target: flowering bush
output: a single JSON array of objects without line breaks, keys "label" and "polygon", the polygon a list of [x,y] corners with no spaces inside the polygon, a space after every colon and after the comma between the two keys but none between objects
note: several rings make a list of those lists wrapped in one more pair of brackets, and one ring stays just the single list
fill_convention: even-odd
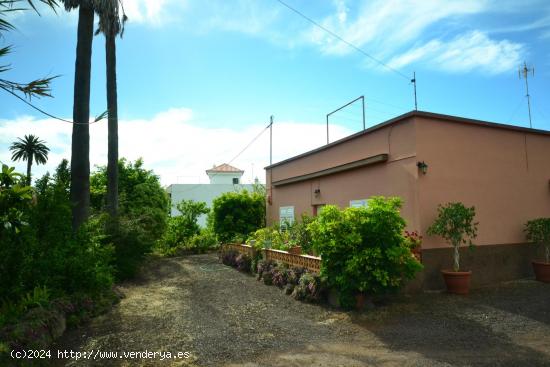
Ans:
[{"label": "flowering bush", "polygon": [[236,265],[236,259],[239,254],[238,251],[234,250],[227,250],[222,253],[221,259],[222,263],[226,265],[235,267]]},{"label": "flowering bush", "polygon": [[277,267],[273,269],[272,270],[272,283],[276,286],[280,288],[286,287],[289,271],[287,268],[281,267]]},{"label": "flowering bush", "polygon": [[321,300],[325,292],[325,288],[324,283],[321,279],[320,276],[312,273],[306,272],[301,276],[298,284],[294,288],[291,295],[294,298],[298,300],[303,300],[311,302],[317,302]]},{"label": "flowering bush", "polygon": [[258,275],[257,278],[258,280],[262,279],[263,275],[271,272],[271,271],[276,265],[275,261],[270,260],[264,261],[266,260],[259,260],[257,264],[257,270],[256,270]]},{"label": "flowering bush", "polygon": [[246,272],[250,272],[251,268],[251,258],[248,256],[244,254],[239,254],[235,259],[235,266],[239,271]]},{"label": "flowering bush", "polygon": [[288,278],[288,283],[292,284],[293,285],[298,285],[301,276],[306,272],[305,268],[298,267],[294,267],[289,271]]}]

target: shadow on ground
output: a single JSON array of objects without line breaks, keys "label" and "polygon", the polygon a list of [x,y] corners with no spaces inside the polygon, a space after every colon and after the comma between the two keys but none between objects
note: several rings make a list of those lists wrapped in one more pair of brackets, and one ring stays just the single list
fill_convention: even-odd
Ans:
[{"label": "shadow on ground", "polygon": [[550,329],[548,321],[550,286],[532,281],[509,282],[498,287],[490,287],[478,290],[465,297],[446,294],[426,294],[417,296],[391,304],[370,314],[356,316],[353,321],[370,331],[395,353],[412,352],[420,354],[432,361],[438,361],[446,365],[491,366],[550,366]]},{"label": "shadow on ground", "polygon": [[124,284],[120,288],[125,297],[111,312],[95,319],[83,328],[69,332],[59,343],[60,349],[118,351],[149,351],[190,352],[190,358],[169,360],[149,359],[127,359],[58,361],[58,365],[97,366],[278,366],[282,367],[305,366],[533,366],[550,365],[548,306],[549,287],[532,282],[514,283],[504,287],[482,289],[467,297],[456,297],[444,294],[427,294],[410,297],[397,297],[387,305],[364,314],[348,313],[321,306],[296,301],[274,286],[266,286],[251,276],[218,264],[215,253],[178,258],[152,260],[136,281]]}]

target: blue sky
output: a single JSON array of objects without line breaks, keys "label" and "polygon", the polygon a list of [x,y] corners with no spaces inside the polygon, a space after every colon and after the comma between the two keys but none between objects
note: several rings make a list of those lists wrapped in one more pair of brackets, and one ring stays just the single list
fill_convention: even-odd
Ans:
[{"label": "blue sky", "polygon": [[[414,109],[413,89],[407,77],[417,71],[419,109],[528,127],[524,82],[518,78],[518,67],[524,61],[535,67],[535,76],[529,80],[532,103],[533,127],[550,130],[550,1],[538,1],[406,1],[284,0],[290,5],[398,71],[404,76],[383,67],[309,23],[274,0],[124,0],[129,20],[124,37],[118,44],[119,116],[121,120],[121,155],[134,159],[143,155],[147,165],[160,174],[164,184],[205,181],[204,169],[230,160],[265,126],[270,115],[275,115],[274,144],[274,162],[321,145],[325,140],[325,114],[360,95],[365,95],[367,127]],[[71,118],[77,12],[67,13],[60,9],[57,15],[43,9],[41,18],[31,12],[16,14],[11,18],[19,29],[6,35],[2,42],[15,45],[14,52],[8,59],[13,68],[6,76],[13,80],[23,81],[47,75],[61,75],[52,85],[54,98],[34,100],[37,105],[56,115]],[[48,165],[35,170],[40,174],[53,167],[70,152],[70,126],[41,116],[7,94],[0,92],[0,160],[9,161],[8,145],[18,136],[34,132],[51,145],[52,153]],[[105,110],[104,41],[101,35],[94,38],[91,111],[97,115]],[[262,167],[268,163],[268,134],[264,134],[232,164],[246,171],[245,178],[263,177]],[[332,117],[331,137],[342,137],[361,129],[361,112],[358,104]],[[106,125],[101,123],[92,128],[91,164],[106,164]]]}]

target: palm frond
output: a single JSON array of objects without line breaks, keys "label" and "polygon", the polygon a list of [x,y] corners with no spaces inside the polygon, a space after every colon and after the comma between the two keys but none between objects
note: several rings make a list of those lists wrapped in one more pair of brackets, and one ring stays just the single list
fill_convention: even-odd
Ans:
[{"label": "palm frond", "polygon": [[10,90],[13,92],[17,91],[22,93],[29,99],[32,97],[52,97],[51,93],[51,89],[50,85],[51,81],[59,77],[60,76],[54,76],[52,77],[42,78],[32,81],[28,83],[20,83],[7,80],[4,79],[0,79],[0,88],[5,88]]}]

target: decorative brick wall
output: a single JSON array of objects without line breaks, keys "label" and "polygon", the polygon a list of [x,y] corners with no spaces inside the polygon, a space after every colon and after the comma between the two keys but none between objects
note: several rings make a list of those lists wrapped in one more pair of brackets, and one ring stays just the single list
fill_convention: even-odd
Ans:
[{"label": "decorative brick wall", "polygon": [[[264,258],[267,260],[272,260],[282,262],[294,267],[302,267],[314,272],[319,272],[321,265],[321,258],[313,256],[290,253],[286,251],[270,249],[263,249]],[[252,257],[255,255],[255,250],[250,245],[238,244],[226,244],[222,246],[222,251],[234,250]]]}]

